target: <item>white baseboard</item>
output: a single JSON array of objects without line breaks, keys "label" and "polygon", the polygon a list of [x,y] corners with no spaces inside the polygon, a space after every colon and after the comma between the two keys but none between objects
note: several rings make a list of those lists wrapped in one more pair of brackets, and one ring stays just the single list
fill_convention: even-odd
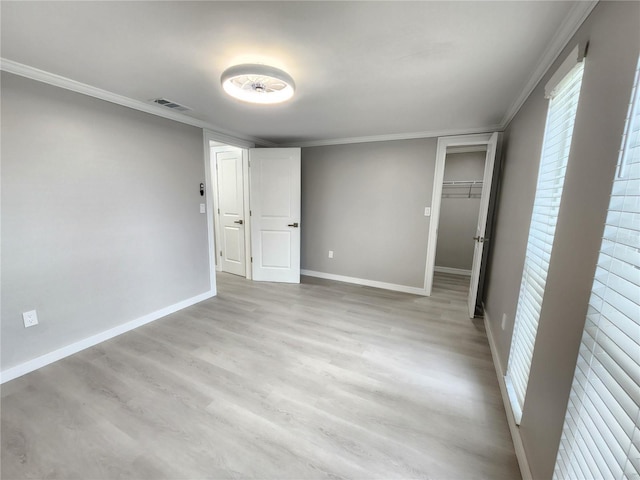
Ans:
[{"label": "white baseboard", "polygon": [[407,286],[371,280],[333,274],[302,269],[300,274],[314,277],[332,280],[366,286],[383,289],[424,296],[426,296],[426,290],[423,288]]},{"label": "white baseboard", "polygon": [[507,418],[508,424],[512,438],[516,455],[522,476],[523,480],[533,480],[533,479],[520,433],[519,428],[516,423],[514,415],[511,408],[511,405],[504,378],[505,373],[499,358],[491,327],[490,321],[486,309],[483,304],[485,328],[500,389]]},{"label": "white baseboard", "polygon": [[450,274],[467,276],[471,277],[471,270],[461,269],[448,267],[436,266],[435,265],[434,270],[435,272],[446,273]]},{"label": "white baseboard", "polygon": [[209,291],[175,304],[156,311],[84,339],[18,365],[7,369],[0,372],[0,384],[4,383],[48,365],[66,357],[127,332],[207,299],[215,296],[215,291]]}]

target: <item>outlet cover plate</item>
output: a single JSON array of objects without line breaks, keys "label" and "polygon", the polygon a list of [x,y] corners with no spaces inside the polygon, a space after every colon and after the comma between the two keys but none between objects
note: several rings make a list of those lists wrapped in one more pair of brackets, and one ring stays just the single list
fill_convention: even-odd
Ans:
[{"label": "outlet cover plate", "polygon": [[31,310],[33,311],[24,312],[22,315],[25,328],[31,327],[37,325],[38,323],[37,314],[36,310]]}]

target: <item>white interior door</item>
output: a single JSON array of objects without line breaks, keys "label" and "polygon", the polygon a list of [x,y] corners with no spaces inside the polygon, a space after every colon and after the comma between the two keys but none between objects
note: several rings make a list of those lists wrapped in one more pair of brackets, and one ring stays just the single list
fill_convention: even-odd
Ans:
[{"label": "white interior door", "polygon": [[468,309],[470,318],[474,318],[482,256],[485,240],[485,234],[487,219],[491,186],[498,140],[498,133],[493,133],[487,145],[487,150],[483,178],[483,188],[480,203],[478,220],[474,245],[474,253],[471,273],[470,286],[468,300]]},{"label": "white interior door", "polygon": [[253,280],[293,283],[300,283],[300,246],[301,154],[299,148],[271,148],[269,149],[251,149],[249,153],[252,253],[252,264]]},{"label": "white interior door", "polygon": [[244,199],[242,167],[242,151],[237,149],[215,152],[217,175],[220,235],[219,237],[220,243],[219,247],[221,264],[221,270],[227,272],[238,275],[245,276],[246,261],[245,252],[245,238]]}]

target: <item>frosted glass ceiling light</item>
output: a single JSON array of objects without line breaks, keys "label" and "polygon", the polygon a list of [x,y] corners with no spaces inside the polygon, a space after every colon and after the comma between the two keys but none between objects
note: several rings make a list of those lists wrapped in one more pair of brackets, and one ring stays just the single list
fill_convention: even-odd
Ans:
[{"label": "frosted glass ceiling light", "polygon": [[286,72],[271,66],[256,64],[244,64],[231,67],[224,71],[221,77],[222,86],[226,93],[235,98],[246,102],[262,104],[273,104],[283,102],[290,99],[293,95],[295,87],[294,81]]}]

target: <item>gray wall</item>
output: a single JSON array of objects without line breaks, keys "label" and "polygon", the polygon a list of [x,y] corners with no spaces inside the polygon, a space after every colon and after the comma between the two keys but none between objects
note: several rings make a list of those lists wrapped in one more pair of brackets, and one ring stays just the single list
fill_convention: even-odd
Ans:
[{"label": "gray wall", "polygon": [[[302,231],[301,264],[303,269],[421,288],[424,284],[428,228],[429,218],[424,216],[424,208],[430,205],[435,162],[436,139],[419,139],[306,148],[302,149]],[[328,250],[334,250],[334,259],[328,259]]]},{"label": "gray wall", "polygon": [[[543,88],[550,75],[578,41],[589,40],[590,44],[586,61],[581,94],[552,255],[549,270],[520,432],[534,479],[551,479],[588,303],[606,212],[639,53],[640,2],[600,2],[538,87],[534,91],[506,131],[503,178],[489,279],[486,307],[502,367],[506,369],[530,220],[548,101],[543,98]],[[507,327],[501,331],[500,322],[503,312],[507,315]]]},{"label": "gray wall", "polygon": [[[2,73],[2,184],[2,272],[1,365],[5,369],[210,290],[206,217],[199,213],[199,184],[205,180],[201,130],[9,74]],[[23,326],[21,312],[37,308],[40,324],[27,330]]]},{"label": "gray wall", "polygon": [[[479,215],[480,198],[465,198],[457,195],[467,193],[469,188],[449,187],[444,187],[440,211],[435,261],[436,266],[467,270],[471,270],[474,250],[474,239]],[[468,153],[448,153],[445,160],[444,181],[463,180],[483,180],[486,152],[470,152]],[[472,194],[481,194],[481,188],[472,188]],[[456,194],[447,198],[446,194]]]}]

